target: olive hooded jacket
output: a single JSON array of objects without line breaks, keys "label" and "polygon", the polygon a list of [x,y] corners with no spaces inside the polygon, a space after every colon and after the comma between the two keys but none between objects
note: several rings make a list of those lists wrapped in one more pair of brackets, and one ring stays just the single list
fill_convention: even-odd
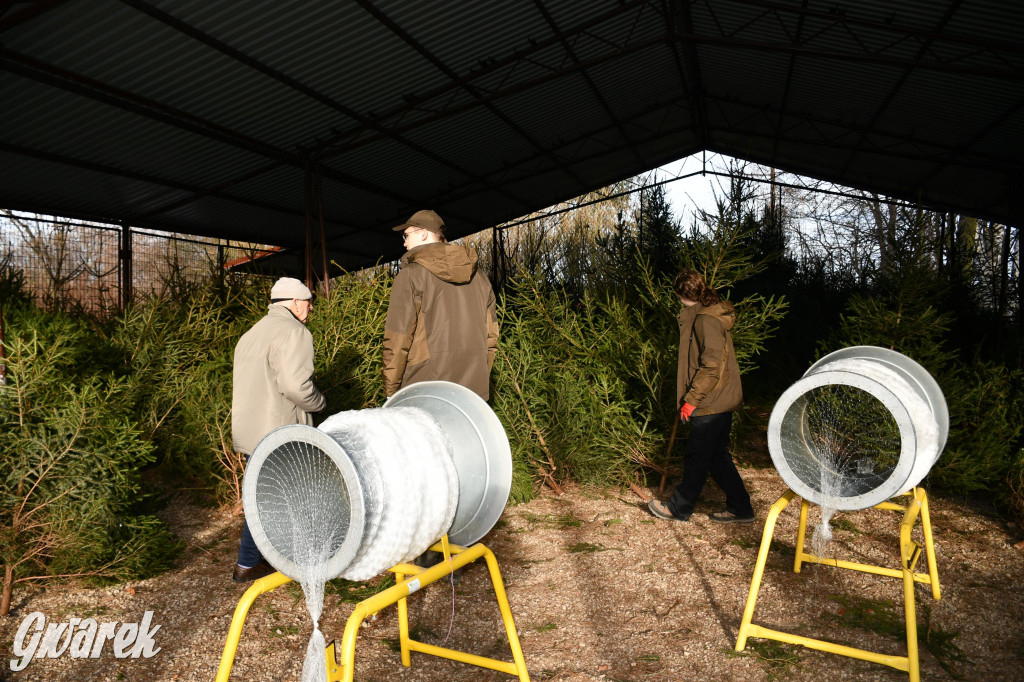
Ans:
[{"label": "olive hooded jacket", "polygon": [[677,398],[679,408],[684,402],[696,406],[693,416],[703,416],[734,411],[742,405],[742,387],[731,332],[737,318],[733,305],[726,300],[706,307],[698,303],[684,308],[678,316],[680,335],[677,380]]},{"label": "olive hooded jacket", "polygon": [[312,336],[305,326],[285,307],[271,304],[267,314],[241,337],[235,348],[233,372],[232,434],[235,450],[250,455],[260,440],[273,429],[284,425],[299,424],[312,425],[312,413],[324,409],[325,399],[312,381],[314,353]]},{"label": "olive hooded jacket", "polygon": [[494,293],[486,275],[477,269],[477,253],[471,248],[444,242],[434,242],[410,249],[401,260],[401,269],[394,279],[384,331],[383,370],[385,391],[388,397],[400,388],[416,382],[431,380],[451,381],[471,389],[486,400],[489,396],[489,376],[497,347],[498,333]]}]

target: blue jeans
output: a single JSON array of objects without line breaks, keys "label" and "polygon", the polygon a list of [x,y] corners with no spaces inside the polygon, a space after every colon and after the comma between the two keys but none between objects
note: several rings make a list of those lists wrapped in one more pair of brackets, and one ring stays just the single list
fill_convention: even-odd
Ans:
[{"label": "blue jeans", "polygon": [[736,468],[729,451],[729,439],[731,430],[732,412],[692,417],[690,435],[684,456],[684,472],[682,482],[676,486],[668,503],[669,510],[678,518],[688,518],[693,511],[709,473],[726,494],[726,509],[737,516],[748,517],[753,515],[750,497]]},{"label": "blue jeans", "polygon": [[[253,567],[260,563],[263,557],[251,535],[247,522],[244,522],[242,532],[241,541],[238,553],[238,557],[237,561],[238,565],[248,568]],[[249,458],[247,454],[245,460],[247,465]]]}]

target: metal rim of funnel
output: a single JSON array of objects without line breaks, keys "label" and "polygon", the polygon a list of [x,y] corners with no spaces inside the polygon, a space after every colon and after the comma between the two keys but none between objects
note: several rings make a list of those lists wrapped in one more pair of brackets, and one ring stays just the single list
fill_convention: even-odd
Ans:
[{"label": "metal rim of funnel", "polygon": [[362,486],[355,468],[342,447],[330,436],[314,427],[303,425],[286,425],[273,430],[259,442],[249,460],[243,481],[243,508],[246,513],[246,521],[255,542],[266,560],[282,573],[299,582],[314,577],[310,567],[295,563],[278,550],[268,537],[260,518],[259,505],[256,499],[257,483],[266,460],[282,445],[300,442],[317,448],[329,457],[337,468],[345,485],[349,506],[349,521],[347,534],[342,544],[324,566],[315,571],[317,577],[331,579],[339,575],[353,562],[360,547],[365,527],[365,514]]},{"label": "metal rim of funnel", "polygon": [[[776,403],[769,420],[768,433],[769,453],[781,477],[799,496],[820,506],[849,511],[865,509],[885,501],[911,487],[906,484],[913,474],[917,445],[916,432],[907,409],[893,392],[877,381],[851,372],[822,370],[798,380],[784,392]],[[796,402],[811,390],[830,385],[846,385],[865,391],[881,402],[894,418],[899,429],[901,444],[900,454],[896,466],[882,484],[867,492],[856,495],[837,497],[827,496],[807,483],[790,465],[782,439],[783,423]]]},{"label": "metal rim of funnel", "polygon": [[[473,391],[458,384],[444,381],[425,381],[409,385],[396,392],[385,404],[384,408],[403,407],[415,407],[427,411],[440,423],[449,440],[459,479],[459,501],[453,523],[448,533],[449,540],[457,545],[468,546],[478,542],[494,527],[505,509],[511,488],[512,470],[511,449],[503,426],[488,404]],[[475,435],[477,446],[465,441],[466,437]]]},{"label": "metal rim of funnel", "polygon": [[805,377],[815,372],[822,370],[824,365],[842,359],[867,359],[882,363],[901,374],[929,406],[938,428],[938,445],[935,455],[935,462],[944,449],[949,429],[949,417],[948,406],[941,388],[931,374],[922,365],[905,355],[894,350],[882,347],[865,345],[848,347],[832,352],[815,362],[805,373]]}]

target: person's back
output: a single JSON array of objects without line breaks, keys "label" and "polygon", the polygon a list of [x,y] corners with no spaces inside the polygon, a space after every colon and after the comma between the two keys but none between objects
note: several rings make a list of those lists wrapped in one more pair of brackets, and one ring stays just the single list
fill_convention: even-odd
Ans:
[{"label": "person's back", "polygon": [[460,384],[472,390],[486,400],[489,396],[489,376],[497,345],[498,331],[494,293],[486,276],[477,269],[477,253],[470,248],[444,242],[443,223],[433,211],[419,211],[405,224],[396,228],[404,230],[408,252],[402,257],[401,269],[394,281],[385,327],[383,368],[385,392],[389,397],[400,388],[420,381],[443,380]]},{"label": "person's back", "polygon": [[304,325],[285,307],[271,306],[266,315],[242,336],[236,346],[234,356],[233,385],[232,434],[235,450],[250,455],[257,444],[269,431],[280,426],[292,424],[312,424],[312,413],[324,408],[324,399],[311,380],[313,369],[312,352],[303,352],[305,348],[312,349],[312,337]]}]

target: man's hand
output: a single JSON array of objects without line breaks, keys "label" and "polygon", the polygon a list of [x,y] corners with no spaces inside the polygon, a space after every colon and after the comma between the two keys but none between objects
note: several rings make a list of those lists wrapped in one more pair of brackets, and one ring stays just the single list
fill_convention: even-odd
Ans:
[{"label": "man's hand", "polygon": [[692,405],[688,403],[684,403],[680,410],[680,418],[683,422],[687,422],[691,419],[692,414],[696,408]]}]

